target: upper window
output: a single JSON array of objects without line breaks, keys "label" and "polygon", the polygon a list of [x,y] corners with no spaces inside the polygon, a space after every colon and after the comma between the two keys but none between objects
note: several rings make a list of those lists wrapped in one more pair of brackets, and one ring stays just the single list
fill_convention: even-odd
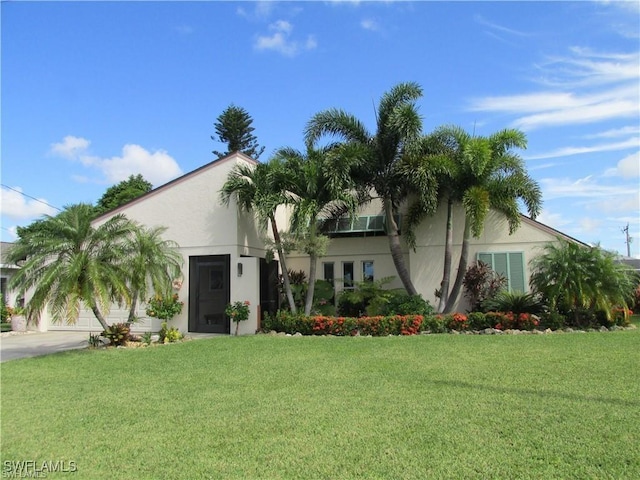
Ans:
[{"label": "upper window", "polygon": [[507,278],[507,286],[509,292],[526,292],[524,264],[524,256],[523,252],[487,252],[478,254],[477,259],[488,265],[497,273]]},{"label": "upper window", "polygon": [[343,287],[345,290],[350,289],[355,289],[354,276],[354,262],[343,262],[342,266],[343,268]]}]

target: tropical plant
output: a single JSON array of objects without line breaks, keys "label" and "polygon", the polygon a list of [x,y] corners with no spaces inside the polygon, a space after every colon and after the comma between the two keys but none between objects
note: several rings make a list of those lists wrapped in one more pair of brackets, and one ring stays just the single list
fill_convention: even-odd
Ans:
[{"label": "tropical plant", "polygon": [[7,262],[22,265],[9,282],[9,287],[17,291],[20,296],[25,296],[29,291],[29,297],[24,309],[28,322],[36,322],[47,304],[54,322],[76,323],[82,303],[92,311],[105,331],[109,327],[105,318],[113,301],[121,304],[130,302],[130,291],[127,282],[132,254],[128,240],[137,227],[122,214],[114,216],[99,226],[91,225],[94,209],[90,204],[75,204],[67,207],[55,217],[46,216],[41,222],[41,228],[31,230],[15,242],[7,253]]},{"label": "tropical plant", "polygon": [[164,344],[177,342],[183,339],[184,335],[175,327],[168,327],[166,320],[165,322],[162,322],[161,329],[159,332],[159,342]]},{"label": "tropical plant", "polygon": [[184,304],[181,300],[180,302],[178,293],[163,295],[157,293],[147,301],[146,314],[151,317],[157,318],[166,321],[181,313]]},{"label": "tropical plant", "polygon": [[437,186],[436,179],[431,169],[414,147],[421,138],[422,122],[415,103],[422,95],[422,89],[416,82],[399,83],[382,96],[377,111],[376,132],[372,135],[356,117],[340,109],[330,109],[314,115],[306,126],[305,139],[308,145],[316,144],[323,136],[337,137],[362,158],[362,164],[355,174],[357,183],[374,191],[381,200],[386,222],[386,232],[393,261],[400,279],[407,292],[412,295],[417,294],[404,259],[400,237],[399,225],[396,221],[401,203],[413,195],[414,200],[409,209],[407,225],[403,226],[403,233],[410,247],[415,241],[411,230],[423,216],[434,211],[437,204]]},{"label": "tropical plant", "polygon": [[611,320],[615,307],[627,307],[632,300],[632,293],[636,283],[633,272],[629,267],[616,261],[615,255],[602,249],[598,246],[590,247],[558,238],[557,243],[549,243],[544,248],[543,253],[532,259],[530,283],[532,287],[548,304],[551,310],[572,315],[575,324],[579,324],[582,314],[594,315],[599,311],[603,312],[607,319]]},{"label": "tropical plant", "polygon": [[250,311],[250,302],[247,300],[243,302],[238,301],[228,304],[225,309],[225,313],[232,321],[236,323],[235,335],[238,335],[239,322],[248,320]]},{"label": "tropical plant", "polygon": [[288,202],[287,194],[283,187],[285,172],[282,162],[272,158],[268,163],[261,163],[254,165],[242,163],[237,164],[229,175],[220,192],[220,197],[223,204],[228,206],[232,197],[236,200],[239,209],[248,212],[255,212],[260,230],[265,233],[270,225],[281,268],[285,292],[291,311],[295,313],[296,307],[291,288],[286,262],[286,254],[276,220],[276,211],[279,206]]},{"label": "tropical plant", "polygon": [[[110,344],[113,346],[121,346],[125,344],[129,339],[130,335],[130,327],[128,323],[116,323],[106,328],[100,335],[110,340]],[[97,346],[96,344],[91,346]]]},{"label": "tropical plant", "polygon": [[245,109],[231,104],[218,117],[214,124],[216,136],[211,136],[212,140],[221,142],[227,144],[227,152],[222,153],[217,151],[212,152],[220,158],[234,152],[241,152],[256,160],[257,160],[266,147],[259,147],[256,136],[253,135],[254,127],[252,127],[253,119]]},{"label": "tropical plant", "polygon": [[326,252],[329,239],[318,231],[319,220],[334,217],[336,211],[354,218],[359,205],[359,198],[352,171],[358,166],[358,161],[349,154],[349,149],[340,146],[332,145],[318,149],[308,148],[306,154],[291,148],[283,148],[276,151],[274,158],[282,162],[288,174],[285,187],[289,195],[288,202],[292,207],[290,230],[298,239],[299,246],[310,258],[308,281],[304,311],[306,315],[310,315],[313,304],[318,259]]},{"label": "tropical plant", "polygon": [[543,313],[544,307],[538,296],[531,293],[517,292],[510,292],[505,290],[501,290],[494,297],[489,297],[486,301],[482,303],[482,309],[486,311],[511,312],[517,315],[525,313],[537,315]]},{"label": "tropical plant", "polygon": [[503,289],[507,282],[505,277],[492,270],[490,266],[481,261],[477,261],[476,263],[468,268],[463,281],[465,289],[465,294],[471,305],[471,311],[476,311],[481,310],[483,305],[489,300],[493,298]]},{"label": "tropical plant", "polygon": [[166,231],[166,227],[156,227],[150,228],[140,227],[134,231],[129,240],[128,248],[134,253],[130,259],[128,283],[131,291],[131,304],[128,319],[129,324],[134,322],[138,300],[146,298],[149,294],[149,286],[162,297],[169,297],[173,281],[181,275],[182,257],[177,248],[177,243],[162,238],[162,234]]},{"label": "tropical plant", "polygon": [[[508,222],[510,235],[518,228],[521,222],[519,210],[519,201],[523,203],[532,219],[538,215],[541,207],[541,191],[539,185],[528,175],[523,161],[519,155],[513,152],[514,148],[526,149],[527,141],[523,132],[513,129],[501,130],[487,137],[473,136],[456,126],[445,126],[437,130],[434,135],[444,147],[439,148],[438,153],[450,156],[450,162],[439,172],[446,178],[440,183],[450,185],[442,192],[447,202],[447,220],[445,262],[440,293],[440,306],[444,305],[443,311],[450,312],[457,302],[467,268],[469,245],[472,236],[477,238],[482,234],[487,216],[491,209],[504,215]],[[458,203],[463,206],[465,214],[465,222],[460,259],[453,287],[449,290],[451,268],[446,262],[451,262],[453,205]]]}]

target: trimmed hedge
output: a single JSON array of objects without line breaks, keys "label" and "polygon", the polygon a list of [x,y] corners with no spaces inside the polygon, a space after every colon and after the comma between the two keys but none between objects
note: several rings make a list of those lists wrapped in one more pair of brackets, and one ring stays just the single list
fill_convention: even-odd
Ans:
[{"label": "trimmed hedge", "polygon": [[367,335],[376,336],[399,335],[415,335],[421,331],[424,316],[418,315],[402,315],[363,317],[351,317],[307,316],[300,314],[293,314],[285,311],[281,311],[272,316],[267,316],[263,323],[264,329],[268,331],[272,330],[291,334],[300,333],[304,335],[333,335],[340,336]]}]

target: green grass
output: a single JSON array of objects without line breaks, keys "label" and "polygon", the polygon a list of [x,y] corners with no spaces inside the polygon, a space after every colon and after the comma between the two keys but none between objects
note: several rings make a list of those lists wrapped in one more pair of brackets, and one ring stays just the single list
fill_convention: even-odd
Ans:
[{"label": "green grass", "polygon": [[316,337],[289,338],[265,336],[218,338],[138,350],[73,351],[46,357],[13,361],[2,364],[2,462],[23,460],[76,462],[79,471],[73,474],[49,474],[48,478],[102,479],[123,478],[159,479],[244,478],[516,479],[609,479],[640,478],[640,330],[622,332],[508,336],[437,335],[413,337],[360,338]]}]

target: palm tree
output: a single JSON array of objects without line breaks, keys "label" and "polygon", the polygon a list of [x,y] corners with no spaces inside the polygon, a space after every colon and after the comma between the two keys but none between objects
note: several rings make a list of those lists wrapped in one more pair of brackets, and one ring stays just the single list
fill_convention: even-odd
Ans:
[{"label": "palm tree", "polygon": [[292,195],[290,202],[293,206],[291,221],[291,231],[300,239],[304,250],[310,257],[310,263],[307,293],[305,303],[305,315],[310,314],[314,299],[317,259],[325,254],[327,238],[318,232],[318,221],[335,217],[337,212],[354,217],[359,205],[359,197],[352,172],[357,165],[357,159],[353,158],[349,149],[334,144],[320,149],[308,148],[306,154],[291,148],[280,148],[273,156],[282,161],[289,176],[287,189]]},{"label": "palm tree", "polygon": [[[417,294],[403,256],[399,228],[396,219],[398,217],[400,204],[408,198],[411,193],[417,193],[417,200],[410,209],[408,227],[412,227],[421,216],[435,208],[435,182],[429,171],[416,155],[409,155],[413,150],[413,145],[421,138],[422,122],[415,103],[422,95],[422,89],[416,82],[399,83],[382,96],[377,112],[376,132],[372,135],[356,117],[339,109],[330,109],[314,115],[306,126],[305,139],[308,145],[313,145],[322,137],[326,135],[337,137],[345,143],[360,147],[363,163],[357,175],[357,181],[374,190],[382,202],[386,223],[386,231],[394,264],[405,289],[411,295]],[[410,231],[406,231],[407,242],[411,247],[414,239]]]},{"label": "palm tree", "polygon": [[[449,152],[456,166],[448,169],[449,183],[454,187],[445,191],[449,208],[456,203],[461,203],[465,212],[465,222],[461,252],[456,278],[452,289],[448,293],[447,260],[451,262],[451,252],[445,252],[445,267],[441,293],[445,298],[444,312],[450,312],[459,296],[468,262],[468,253],[471,236],[477,238],[482,234],[487,214],[492,210],[502,213],[508,221],[510,235],[520,226],[519,200],[523,202],[531,218],[535,218],[539,213],[542,203],[540,186],[527,173],[524,163],[520,156],[512,152],[512,148],[526,148],[526,137],[521,131],[513,129],[505,129],[486,137],[473,137],[459,127],[451,126],[441,128],[436,134],[450,147]],[[446,250],[453,248],[450,240],[453,209],[448,208]]]},{"label": "palm tree", "polygon": [[82,303],[91,310],[105,330],[109,327],[105,318],[113,301],[121,304],[130,302],[130,291],[126,282],[131,253],[128,247],[128,239],[137,227],[122,214],[114,216],[101,225],[94,228],[90,221],[94,218],[94,207],[88,204],[78,204],[67,207],[55,217],[48,216],[43,219],[42,228],[35,229],[14,243],[8,254],[8,261],[22,266],[10,281],[10,288],[15,289],[22,297],[29,291],[29,299],[25,307],[28,322],[37,322],[42,311],[48,304],[54,322],[64,321],[69,325],[77,321]]},{"label": "palm tree", "polygon": [[127,247],[134,255],[129,262],[129,277],[128,282],[131,292],[131,305],[127,322],[132,323],[135,319],[135,312],[139,299],[146,299],[149,293],[148,289],[150,285],[156,292],[170,292],[172,282],[181,275],[182,257],[177,250],[178,245],[174,241],[162,239],[162,234],[166,231],[166,227],[156,227],[150,228],[138,227],[128,241]]},{"label": "palm tree", "polygon": [[232,197],[236,199],[237,204],[240,209],[247,212],[255,212],[257,217],[260,230],[265,232],[270,224],[281,267],[286,296],[292,313],[296,313],[296,308],[292,292],[286,261],[286,257],[280,233],[277,226],[276,217],[276,211],[279,206],[288,202],[287,193],[284,189],[283,184],[286,173],[281,162],[275,158],[266,163],[259,163],[253,167],[247,164],[237,164],[229,175],[220,192],[220,197],[223,204],[228,206]]},{"label": "palm tree", "polygon": [[559,243],[546,245],[543,253],[531,260],[532,272],[530,282],[534,290],[548,302],[552,311],[561,311],[573,314],[575,322],[579,322],[580,314],[586,311],[594,314],[598,311],[603,311],[610,320],[614,308],[626,306],[631,299],[636,280],[631,269],[615,260],[615,255],[598,247],[589,247],[559,239]]}]

